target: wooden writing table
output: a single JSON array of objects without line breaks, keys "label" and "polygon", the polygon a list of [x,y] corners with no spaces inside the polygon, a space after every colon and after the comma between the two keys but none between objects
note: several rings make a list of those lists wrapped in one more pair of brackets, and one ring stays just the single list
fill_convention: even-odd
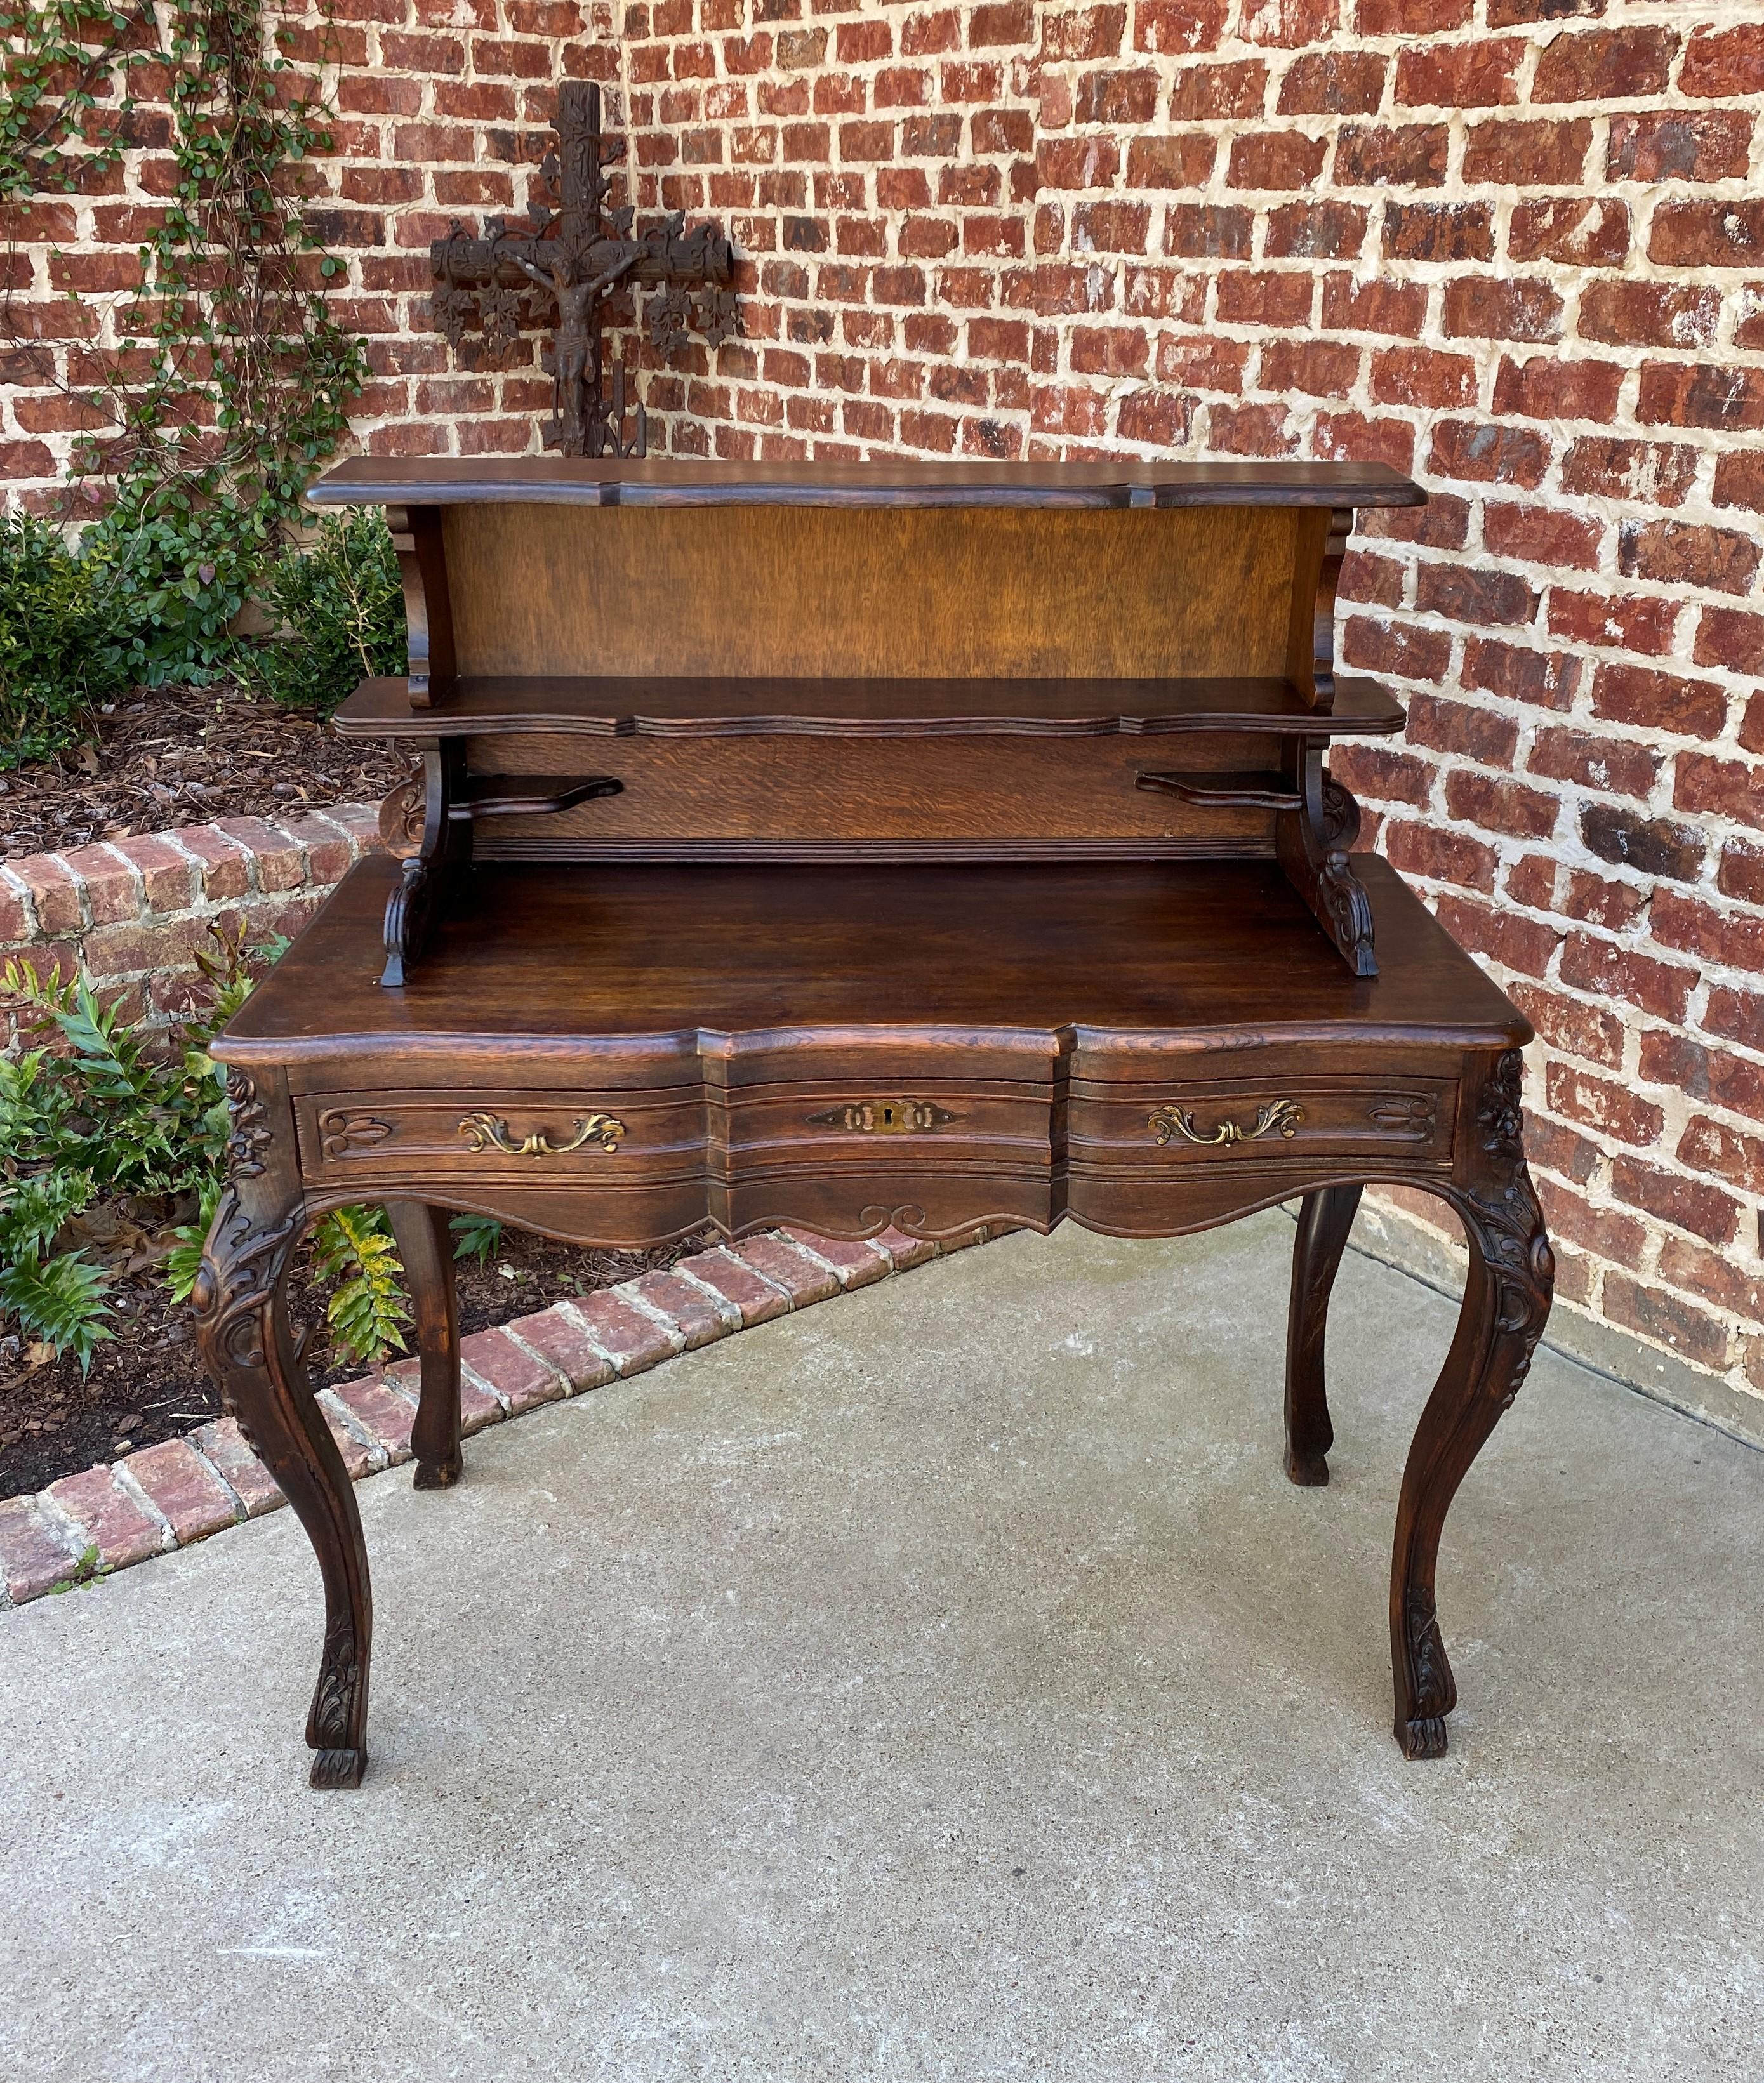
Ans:
[{"label": "wooden writing table", "polygon": [[[1550,1307],[1552,1261],[1521,1143],[1519,1052],[1529,1027],[1382,861],[1342,853],[1351,815],[1325,809],[1320,753],[1335,732],[1401,723],[1382,691],[1215,672],[1202,683],[1129,672],[1089,679],[903,675],[915,652],[874,627],[886,589],[863,609],[876,674],[637,674],[609,637],[613,674],[446,678],[414,709],[404,682],[369,682],[346,712],[347,727],[415,738],[425,759],[421,787],[388,804],[393,837],[412,826],[408,857],[358,864],[217,1042],[234,1113],[231,1172],[196,1291],[202,1348],[235,1413],[313,1538],[327,1591],[324,1658],[307,1730],[316,1786],[357,1785],[364,1768],[371,1600],[353,1495],[289,1327],[285,1280],[300,1236],[328,1208],[384,1202],[413,1288],[422,1374],[413,1440],[418,1487],[446,1487],[460,1475],[458,1338],[445,1211],[471,1210],[582,1243],[648,1246],[715,1227],[734,1237],[786,1223],[826,1235],[954,1236],[987,1223],[1166,1236],[1299,1199],[1286,1367],[1287,1470],[1298,1484],[1327,1482],[1323,1341],[1329,1293],[1364,1182],[1398,1181],[1437,1194],[1464,1221],[1471,1264],[1457,1335],[1411,1447],[1398,1506],[1390,1606],[1397,1740],[1411,1757],[1440,1754],[1456,1692],[1435,1615],[1435,1560],[1450,1499],[1524,1376]],[[1346,536],[1293,525],[1283,539],[1287,579],[1262,591],[1311,670],[1318,583],[1292,557]],[[571,799],[584,744],[621,752],[617,790]],[[1087,494],[1114,481],[1059,467],[975,484]],[[717,806],[717,755],[755,745],[734,809]],[[550,464],[539,485],[607,495],[605,467]],[[529,517],[501,537],[503,582],[537,539]],[[510,836],[472,854],[476,809],[506,803],[485,824]],[[988,653],[951,635],[931,651],[971,669]],[[1186,738],[1187,766],[1137,742],[1162,730]],[[1018,534],[994,575],[1049,556]],[[712,663],[717,615],[679,640]],[[952,780],[932,754],[946,740],[971,754]],[[882,745],[894,764],[846,766],[852,747]],[[586,583],[560,566],[548,581],[566,604]],[[1033,648],[988,609],[988,641]],[[796,644],[788,617],[773,615],[762,649]],[[1187,568],[1152,543],[1160,584]],[[772,484],[710,474],[712,490]],[[910,530],[882,548],[917,557]],[[637,571],[637,537],[613,560]]]}]

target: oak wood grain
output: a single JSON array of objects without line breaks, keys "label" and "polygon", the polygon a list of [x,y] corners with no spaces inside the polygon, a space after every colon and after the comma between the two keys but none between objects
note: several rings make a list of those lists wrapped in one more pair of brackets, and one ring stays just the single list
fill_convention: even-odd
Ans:
[{"label": "oak wood grain", "polygon": [[462,877],[460,907],[438,924],[431,956],[400,991],[376,984],[379,915],[398,864],[375,858],[356,866],[215,1045],[222,1061],[308,1067],[337,1066],[360,1059],[435,1063],[506,1085],[513,1063],[535,1088],[594,1074],[619,1084],[696,1082],[700,1058],[720,1058],[725,1081],[763,1081],[785,1059],[793,1076],[840,1076],[817,1063],[847,1055],[891,1075],[955,1059],[976,1075],[1011,1075],[1013,1061],[1068,1057],[1073,1076],[1149,1080],[1173,1075],[1172,1058],[1325,1042],[1339,1050],[1415,1044],[1442,1050],[1511,1047],[1531,1036],[1524,1018],[1381,860],[1357,856],[1390,973],[1367,979],[1348,974],[1275,865],[1263,863],[1024,867],[479,868]]},{"label": "oak wood grain", "polygon": [[1298,509],[1255,505],[1112,512],[1009,507],[984,515],[945,507],[854,509],[755,505],[734,527],[717,509],[550,508],[520,504],[443,509],[456,670],[467,674],[945,678],[1280,677],[1285,671],[1301,546]]},{"label": "oak wood grain", "polygon": [[[1082,855],[1098,844],[1118,853],[1132,843],[1146,857],[1274,853],[1274,823],[1265,808],[1203,809],[1136,785],[1149,759],[1141,740],[1119,736],[1058,741],[1026,736],[840,738],[810,745],[800,737],[766,735],[724,739],[615,739],[595,744],[594,763],[621,784],[620,792],[552,816],[505,816],[477,837],[476,856],[484,861],[517,858],[615,859],[635,848],[647,857],[721,858],[932,858],[951,848],[962,856],[1043,858],[1060,849]],[[580,738],[535,734],[522,739],[522,763],[536,775],[573,774],[582,763]],[[1184,754],[1198,763],[1275,757],[1275,740],[1220,735],[1185,737]],[[497,739],[467,740],[467,761],[499,762]]]}]

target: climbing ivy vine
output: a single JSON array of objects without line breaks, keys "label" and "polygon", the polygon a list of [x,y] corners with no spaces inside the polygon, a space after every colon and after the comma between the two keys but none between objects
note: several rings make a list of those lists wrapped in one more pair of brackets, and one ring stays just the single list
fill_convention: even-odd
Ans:
[{"label": "climbing ivy vine", "polygon": [[[0,203],[26,201],[36,192],[74,190],[85,171],[99,171],[115,163],[121,151],[121,123],[133,105],[127,88],[129,71],[145,54],[155,24],[151,6],[115,6],[80,0],[0,0]],[[87,122],[103,99],[115,120],[109,133],[87,140]]]},{"label": "climbing ivy vine", "polygon": [[0,0],[0,198],[75,188],[117,154],[143,60],[153,61],[153,99],[168,116],[171,189],[138,254],[139,284],[117,308],[92,382],[76,390],[95,424],[76,448],[73,476],[102,506],[82,549],[105,564],[129,676],[149,682],[209,677],[226,665],[235,649],[229,627],[299,514],[302,489],[346,430],[348,405],[366,379],[363,345],[332,319],[321,291],[340,265],[314,239],[301,206],[304,163],[331,148],[322,98],[285,53],[286,29],[272,15],[273,0],[178,0],[89,11],[80,0]]}]

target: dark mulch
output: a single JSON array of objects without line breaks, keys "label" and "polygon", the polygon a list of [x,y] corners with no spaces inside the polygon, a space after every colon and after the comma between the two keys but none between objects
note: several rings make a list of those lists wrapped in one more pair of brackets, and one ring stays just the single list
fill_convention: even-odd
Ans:
[{"label": "dark mulch", "polygon": [[[196,1356],[188,1308],[171,1303],[159,1278],[146,1273],[118,1282],[111,1295],[117,1312],[116,1337],[98,1346],[87,1379],[71,1358],[33,1365],[17,1333],[0,1338],[0,1498],[33,1491],[98,1462],[184,1434],[219,1413],[219,1400]],[[578,1249],[510,1229],[487,1265],[466,1261],[457,1265],[462,1329],[472,1332],[667,1265],[703,1245],[697,1239],[645,1253]],[[330,1350],[322,1325],[322,1295],[298,1264],[290,1278],[296,1318],[318,1320],[308,1359],[315,1383],[324,1386],[357,1377],[366,1370]]]},{"label": "dark mulch", "polygon": [[231,683],[205,688],[175,687],[142,692],[99,712],[95,739],[57,759],[0,774],[0,860],[8,860],[223,818],[265,816],[341,803],[377,801],[402,777],[410,764],[406,756],[374,744],[345,742],[322,720]]}]

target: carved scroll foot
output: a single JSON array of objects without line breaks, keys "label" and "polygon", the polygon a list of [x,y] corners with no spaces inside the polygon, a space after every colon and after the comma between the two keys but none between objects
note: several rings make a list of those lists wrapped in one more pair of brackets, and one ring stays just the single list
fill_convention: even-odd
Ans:
[{"label": "carved scroll foot", "polygon": [[1394,1734],[1405,1756],[1412,1760],[1444,1756],[1448,1747],[1445,1717],[1457,1704],[1456,1687],[1439,1629],[1432,1594],[1417,1588],[1410,1591],[1405,1603],[1405,1633],[1407,1662],[1415,1688],[1411,1697],[1399,1705]]},{"label": "carved scroll foot", "polygon": [[273,1474],[304,1527],[316,1553],[324,1590],[327,1620],[320,1671],[306,1728],[307,1742],[317,1752],[311,1782],[320,1786],[358,1784],[365,1764],[371,1604],[367,1559],[352,1485],[308,1379],[288,1320],[285,1291],[288,1265],[306,1221],[289,1162],[293,1139],[285,1090],[276,1093],[277,1126],[263,1126],[268,1110],[248,1080],[235,1071],[227,1081],[235,1121],[232,1177],[221,1198],[192,1296],[201,1355],[251,1446]]},{"label": "carved scroll foot", "polygon": [[446,1212],[416,1202],[390,1202],[386,1208],[413,1299],[421,1367],[419,1409],[412,1427],[413,1487],[425,1490],[449,1488],[459,1481],[463,1468],[460,1439],[460,1361],[456,1292],[450,1230]]},{"label": "carved scroll foot", "polygon": [[315,1789],[353,1788],[360,1785],[367,1761],[365,1734],[368,1641],[352,1610],[332,1612],[328,1622],[319,1675],[306,1730],[306,1742],[315,1751],[309,1781]]},{"label": "carved scroll foot", "polygon": [[367,1761],[366,1750],[363,1747],[353,1749],[330,1749],[320,1751],[314,1759],[308,1782],[315,1789],[354,1789],[361,1785]]},{"label": "carved scroll foot", "polygon": [[1361,1196],[1360,1185],[1351,1185],[1313,1192],[1303,1199],[1295,1240],[1288,1318],[1285,1396],[1285,1470],[1291,1481],[1302,1486],[1325,1486],[1330,1479],[1326,1456],[1335,1439],[1327,1405],[1324,1363],[1327,1310],[1330,1295]]},{"label": "carved scroll foot", "polygon": [[1520,1054],[1513,1050],[1499,1058],[1482,1092],[1467,1180],[1441,1190],[1463,1219],[1470,1247],[1469,1274],[1453,1342],[1415,1435],[1403,1477],[1393,1557],[1391,1617],[1396,1739],[1407,1757],[1441,1756],[1446,1748],[1445,1718],[1456,1703],[1456,1688],[1436,1618],[1435,1578],[1439,1544],[1447,1513],[1462,1480],[1523,1383],[1549,1312],[1555,1265],[1521,1142]]}]

